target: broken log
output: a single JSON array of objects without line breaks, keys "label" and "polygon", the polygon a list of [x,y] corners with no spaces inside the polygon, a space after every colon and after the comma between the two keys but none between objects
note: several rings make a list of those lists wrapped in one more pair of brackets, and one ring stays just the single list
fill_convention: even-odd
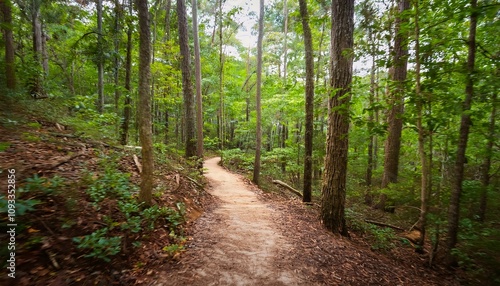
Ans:
[{"label": "broken log", "polygon": [[138,170],[139,174],[143,173],[142,172],[142,166],[137,156],[134,153],[133,158],[134,162]]},{"label": "broken log", "polygon": [[300,197],[304,196],[302,195],[303,194],[289,185],[279,180],[273,180],[272,182],[275,184],[279,185],[283,187],[294,194]]}]

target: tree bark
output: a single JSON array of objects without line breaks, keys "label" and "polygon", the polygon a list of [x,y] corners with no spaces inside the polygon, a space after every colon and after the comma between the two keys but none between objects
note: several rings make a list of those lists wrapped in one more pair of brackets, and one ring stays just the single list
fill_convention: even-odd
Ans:
[{"label": "tree bark", "polygon": [[[127,34],[126,61],[125,66],[125,88],[127,91],[124,104],[124,112],[122,124],[121,129],[121,145],[128,145],[129,135],[129,129],[131,113],[131,78],[132,56],[132,34],[133,28],[131,22],[128,23]],[[129,15],[132,15],[132,1],[134,0],[129,0]]]},{"label": "tree bark", "polygon": [[354,0],[332,0],[331,54],[330,69],[330,91],[328,109],[328,128],[325,163],[325,172],[322,185],[321,219],[326,228],[334,233],[339,233],[344,236],[348,235],[345,219],[345,204],[348,146],[349,118],[349,107],[353,68],[353,42],[354,20]]},{"label": "tree bark", "polygon": [[[402,14],[410,8],[409,0],[399,0],[399,12],[395,21],[395,34],[393,56],[392,74],[390,71],[390,80],[394,82],[394,87],[389,89],[389,96],[388,100],[390,105],[388,115],[388,133],[385,145],[384,169],[381,187],[385,188],[391,183],[396,183],[398,178],[399,161],[401,142],[401,137],[403,124],[404,102],[405,81],[407,76],[407,58],[408,54],[407,47],[407,36],[403,27],[408,21]],[[385,210],[387,195],[381,194],[379,203],[374,208]]]},{"label": "tree bark", "polygon": [[203,116],[202,93],[202,84],[201,63],[200,48],[198,30],[197,7],[197,0],[192,0],[193,26],[194,49],[195,53],[195,72],[196,94],[196,112],[197,150],[197,154],[198,158],[203,158]]},{"label": "tree bark", "polygon": [[283,55],[284,59],[283,66],[283,80],[285,88],[286,90],[287,82],[287,68],[288,60],[287,62],[288,54],[288,5],[287,0],[283,0],[284,9],[283,7],[284,27],[284,42]]},{"label": "tree bark", "polygon": [[196,156],[197,152],[195,129],[195,111],[194,96],[191,81],[190,58],[189,43],[188,25],[185,0],[177,0],[177,9],[180,49],[182,60],[181,59],[182,82],[184,105],[185,138],[185,157],[188,158]]},{"label": "tree bark", "polygon": [[419,246],[418,251],[422,252],[425,245],[425,240],[427,224],[428,203],[430,196],[431,187],[430,185],[431,171],[429,159],[425,149],[425,138],[426,132],[423,125],[423,108],[425,100],[423,97],[421,90],[421,72],[420,49],[419,4],[418,1],[415,1],[415,63],[416,67],[415,69],[416,85],[415,89],[417,113],[418,145],[418,149],[421,163],[421,190],[420,201],[421,199],[419,222],[420,236],[417,242],[418,246]]},{"label": "tree bark", "polygon": [[466,150],[471,122],[471,118],[469,111],[471,108],[474,92],[474,81],[473,76],[475,67],[476,45],[476,33],[478,12],[477,9],[477,0],[471,0],[471,6],[470,25],[468,41],[467,78],[466,77],[465,99],[463,103],[460,128],[455,165],[455,177],[452,184],[449,209],[448,210],[448,229],[446,247],[445,251],[446,255],[446,263],[449,265],[454,264],[455,260],[451,252],[455,248],[458,238],[460,210],[460,200],[462,192],[462,184],[464,176],[464,169],[466,158],[465,154]]},{"label": "tree bark", "polygon": [[150,205],[152,198],[154,161],[154,157],[152,137],[151,106],[150,83],[150,74],[151,52],[148,0],[136,0],[138,10],[140,35],[139,42],[139,104],[138,108],[139,112],[139,133],[142,149],[142,163],[143,167],[141,175],[141,189],[139,195],[139,200]]},{"label": "tree bark", "polygon": [[309,24],[309,18],[306,0],[299,0],[300,12],[304,36],[306,76],[305,91],[305,111],[306,115],[305,122],[305,139],[304,169],[303,182],[304,183],[303,190],[303,202],[311,202],[312,184],[312,166],[313,136],[314,98],[314,63],[311,30]]},{"label": "tree bark", "polygon": [[119,54],[120,45],[120,41],[121,31],[120,22],[122,10],[119,0],[115,0],[115,13],[114,34],[115,32],[114,39],[114,53],[115,51],[114,60],[114,89],[115,97],[114,95],[115,110],[118,115],[119,99],[121,96],[119,85],[120,55]]},{"label": "tree bark", "polygon": [[486,218],[487,201],[488,191],[490,184],[490,172],[491,164],[493,153],[493,148],[495,137],[496,113],[497,99],[497,95],[495,92],[492,99],[493,105],[490,117],[490,121],[488,131],[488,135],[484,161],[481,167],[481,186],[482,188],[480,196],[480,205],[478,217],[479,217],[479,221],[484,222]]},{"label": "tree bark", "polygon": [[102,32],[102,0],[96,0],[97,18],[97,38],[98,36],[97,45],[97,54],[98,52],[97,58],[98,80],[98,90],[97,109],[99,113],[103,113],[104,107],[104,66],[103,61],[104,61],[103,57]]},{"label": "tree bark", "polygon": [[253,178],[253,182],[258,186],[260,181],[261,157],[262,134],[261,111],[261,94],[262,72],[262,57],[263,55],[262,46],[264,30],[264,0],[260,0],[260,11],[258,29],[257,56],[257,73],[256,96],[256,110],[257,116],[256,137],[255,158],[254,163]]},{"label": "tree bark", "polygon": [[393,56],[393,71],[391,79],[394,83],[394,88],[390,91],[389,100],[390,108],[388,118],[389,127],[388,128],[388,137],[386,141],[385,152],[384,171],[382,181],[382,188],[386,188],[391,183],[397,182],[398,175],[399,159],[401,141],[402,125],[403,125],[404,99],[405,82],[407,74],[407,36],[402,27],[408,22],[403,13],[409,9],[409,0],[399,0],[399,12],[395,21],[395,36]]},{"label": "tree bark", "polygon": [[5,45],[5,62],[6,84],[7,88],[13,90],[16,88],[15,58],[15,49],[13,36],[12,25],[12,12],[11,8],[12,4],[10,0],[0,0],[0,8],[3,15],[3,30]]},{"label": "tree bark", "polygon": [[224,71],[224,62],[223,39],[223,12],[222,8],[223,0],[219,0],[218,3],[219,28],[219,99],[218,122],[218,134],[220,146],[220,150],[224,149],[225,138],[224,129],[225,124],[224,115]]},{"label": "tree bark", "polygon": [[[42,25],[40,21],[40,7],[38,3],[33,3],[31,14],[32,18],[33,40],[33,46],[34,58],[35,64],[37,68],[37,72],[42,73],[41,69],[42,65],[41,63],[43,51],[42,44]],[[34,98],[43,97],[42,78],[40,74],[35,74],[32,79],[31,94]]]}]

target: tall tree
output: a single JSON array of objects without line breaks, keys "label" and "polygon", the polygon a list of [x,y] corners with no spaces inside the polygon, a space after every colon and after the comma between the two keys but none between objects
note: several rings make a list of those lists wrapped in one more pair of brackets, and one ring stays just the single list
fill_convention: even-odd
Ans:
[{"label": "tall tree", "polygon": [[283,57],[283,80],[285,88],[286,88],[287,83],[287,79],[288,51],[288,4],[287,0],[284,0],[283,3],[283,14],[284,20],[284,36]]},{"label": "tall tree", "polygon": [[122,7],[119,0],[115,0],[114,3],[115,16],[114,19],[114,37],[113,41],[114,45],[114,57],[113,55],[114,65],[113,73],[114,79],[114,90],[115,94],[114,98],[115,108],[116,113],[118,113],[119,103],[119,99],[121,96],[121,91],[119,85],[120,56],[119,51],[120,47],[121,29],[121,25],[120,25],[122,14]]},{"label": "tall tree", "polygon": [[[224,127],[225,123],[224,104],[224,61],[223,38],[223,11],[222,7],[225,0],[218,0],[218,11],[216,14],[216,20],[218,14],[218,23],[219,31],[218,29],[219,39],[219,99],[218,122],[218,133],[220,148],[222,150],[224,149],[225,133]],[[216,25],[214,22],[214,29]],[[213,43],[213,37],[212,40]]]},{"label": "tall tree", "polygon": [[474,77],[476,50],[476,34],[478,15],[477,4],[477,0],[470,0],[470,23],[468,41],[468,54],[466,72],[465,98],[463,102],[460,127],[455,165],[455,177],[452,184],[450,203],[448,211],[448,228],[446,248],[447,263],[452,264],[455,260],[451,252],[455,248],[457,241],[459,228],[460,206],[460,200],[462,192],[462,183],[464,179],[464,167],[466,160],[466,151],[471,121],[471,117],[470,112],[474,94]]},{"label": "tall tree", "polygon": [[311,202],[312,184],[312,171],[313,132],[314,102],[314,63],[311,30],[309,24],[309,18],[306,0],[299,0],[300,12],[304,36],[306,76],[305,91],[305,111],[306,115],[305,122],[305,148],[304,169],[303,184],[304,182],[303,197],[303,202]]},{"label": "tall tree", "polygon": [[14,90],[16,86],[15,61],[15,51],[13,34],[12,29],[12,12],[11,8],[12,4],[10,0],[0,0],[0,9],[3,16],[2,24],[5,44],[5,62],[6,84],[7,88]]},{"label": "tall tree", "polygon": [[415,92],[416,98],[417,118],[418,140],[418,148],[421,165],[421,193],[420,197],[421,201],[419,221],[420,235],[418,242],[420,253],[424,249],[427,224],[428,202],[430,197],[431,185],[431,162],[425,149],[426,132],[423,125],[423,108],[425,100],[423,97],[421,89],[421,70],[420,47],[420,32],[419,19],[420,15],[419,10],[419,0],[414,1],[415,13],[415,17],[414,21],[415,29]]},{"label": "tall tree", "polygon": [[[132,38],[133,28],[132,21],[129,19],[127,23],[127,42],[126,51],[125,74],[125,88],[127,91],[125,98],[124,107],[124,111],[121,129],[121,144],[125,146],[128,142],[129,134],[129,127],[132,109],[131,104],[132,104],[131,97],[131,80],[132,58],[132,49],[133,47],[132,42]],[[132,16],[133,12],[132,5],[133,0],[128,0],[129,16]]]},{"label": "tall tree", "polygon": [[97,57],[98,79],[98,90],[97,109],[99,113],[102,113],[104,108],[104,69],[103,46],[102,23],[103,19],[102,10],[103,10],[102,5],[102,0],[96,0],[97,18]]},{"label": "tall tree", "polygon": [[152,137],[151,106],[150,84],[151,70],[150,72],[151,56],[150,31],[148,4],[148,0],[136,0],[137,9],[138,9],[140,35],[139,42],[139,103],[138,107],[139,135],[142,148],[142,163],[143,167],[141,175],[141,189],[139,195],[139,200],[147,204],[151,204],[153,184],[154,156]]},{"label": "tall tree", "polygon": [[200,47],[198,30],[197,7],[197,1],[193,0],[192,3],[193,27],[194,48],[195,54],[195,74],[196,96],[196,116],[197,150],[197,155],[199,158],[203,158],[203,115],[202,92],[202,83],[201,64]]},{"label": "tall tree", "polygon": [[348,146],[349,118],[349,108],[353,68],[353,42],[354,20],[354,0],[332,0],[331,48],[330,75],[330,88],[328,102],[328,130],[326,147],[325,170],[322,186],[321,218],[325,227],[335,233],[339,233],[345,236],[348,235],[345,219],[345,204]]},{"label": "tall tree", "polygon": [[487,137],[487,141],[485,153],[485,157],[481,167],[481,185],[480,206],[478,215],[479,221],[484,222],[486,218],[487,200],[488,190],[490,187],[490,172],[492,161],[494,141],[495,141],[496,127],[497,105],[497,95],[498,94],[494,93],[492,99],[493,104],[492,107],[489,124]]},{"label": "tall tree", "polygon": [[188,25],[185,0],[177,0],[177,12],[179,35],[179,39],[181,58],[182,83],[184,104],[185,139],[185,153],[186,159],[197,155],[197,149],[195,133],[195,110],[194,98],[191,81],[190,60]]},{"label": "tall tree", "polygon": [[[397,182],[399,165],[399,160],[403,122],[405,81],[407,76],[407,55],[408,57],[407,45],[408,39],[406,30],[404,26],[408,22],[407,17],[403,13],[410,8],[409,0],[399,0],[398,11],[395,22],[395,34],[392,64],[392,73],[390,73],[390,79],[393,83],[390,89],[389,95],[388,128],[388,134],[385,145],[384,169],[381,187],[385,188],[391,183]],[[379,204],[375,208],[384,209],[387,197],[382,193]]]},{"label": "tall tree", "polygon": [[261,163],[261,153],[262,137],[261,100],[261,95],[262,73],[262,53],[263,55],[262,46],[264,30],[264,0],[260,0],[260,11],[258,25],[258,31],[257,54],[257,72],[256,95],[256,113],[257,117],[256,136],[255,157],[253,175],[253,182],[259,186]]},{"label": "tall tree", "polygon": [[24,16],[30,20],[32,27],[32,42],[33,60],[33,64],[34,70],[30,76],[28,87],[30,92],[31,96],[35,98],[46,97],[42,86],[43,80],[42,62],[43,54],[43,42],[42,37],[43,33],[42,28],[42,24],[40,18],[40,9],[42,4],[41,0],[26,1],[22,1],[18,0],[16,2],[19,6]]}]

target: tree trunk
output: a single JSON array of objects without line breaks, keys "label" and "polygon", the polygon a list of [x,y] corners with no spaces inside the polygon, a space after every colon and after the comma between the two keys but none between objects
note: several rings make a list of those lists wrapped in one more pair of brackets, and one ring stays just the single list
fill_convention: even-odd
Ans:
[{"label": "tree trunk", "polygon": [[[34,59],[37,71],[41,73],[41,63],[43,51],[42,44],[42,25],[40,21],[40,6],[36,4],[33,4],[32,8],[32,15],[31,13],[32,18],[33,38],[33,45]],[[31,95],[35,98],[43,96],[42,79],[38,73],[33,76],[31,86]]]},{"label": "tree trunk", "polygon": [[423,108],[425,100],[423,97],[421,90],[421,72],[420,49],[419,5],[417,0],[415,3],[415,61],[416,69],[415,73],[416,81],[415,94],[416,98],[417,116],[418,142],[418,148],[421,164],[421,194],[420,196],[421,200],[419,221],[420,235],[418,242],[418,251],[422,252],[425,245],[425,240],[427,224],[428,203],[430,196],[431,169],[429,159],[425,150],[425,132],[423,124]]},{"label": "tree trunk", "polygon": [[152,198],[154,161],[154,157],[152,137],[151,108],[150,81],[150,68],[151,58],[150,35],[149,19],[148,0],[137,0],[136,4],[138,9],[140,35],[139,42],[139,91],[139,104],[138,108],[139,112],[139,133],[142,149],[142,160],[143,170],[141,174],[141,189],[139,195],[139,200],[150,205]]},{"label": "tree trunk", "polygon": [[318,53],[317,62],[317,67],[315,83],[318,87],[319,83],[320,74],[323,68],[322,61],[323,46],[325,30],[325,21],[322,22],[320,41],[319,39],[319,43]]},{"label": "tree trunk", "polygon": [[223,86],[224,80],[224,62],[223,39],[223,12],[222,8],[223,0],[218,0],[219,8],[219,12],[218,10],[219,20],[219,24],[218,22],[219,28],[219,109],[218,114],[219,118],[218,123],[218,133],[220,146],[220,150],[224,150],[224,141],[225,136],[224,127],[225,124],[224,119],[224,84]]},{"label": "tree trunk", "polygon": [[[372,178],[374,166],[374,146],[375,136],[373,130],[373,128],[376,124],[374,116],[374,109],[376,86],[376,51],[374,46],[373,31],[370,29],[369,31],[371,43],[373,45],[371,50],[372,64],[370,72],[370,91],[369,96],[368,125],[369,138],[368,143],[368,153],[367,168],[365,178],[365,183],[367,187],[372,187]],[[372,194],[368,192],[365,198],[365,203],[370,205],[372,202]]]},{"label": "tree trunk", "polygon": [[[165,12],[165,34],[163,39],[166,44],[170,41],[171,33],[170,31],[171,27],[171,10],[172,0],[168,0],[166,1]],[[168,144],[169,140],[169,133],[170,127],[169,118],[169,116],[170,118],[168,106],[165,111],[165,120],[164,124],[165,128],[164,141],[165,144]],[[171,93],[171,89],[170,86],[167,86],[164,96],[167,97],[167,95]]]},{"label": "tree trunk", "polygon": [[264,0],[260,0],[260,11],[258,29],[257,56],[257,69],[256,104],[257,121],[256,132],[256,138],[255,157],[253,175],[253,182],[258,185],[260,181],[261,157],[262,134],[261,109],[261,94],[262,72],[262,58],[263,54],[262,47],[264,28]]},{"label": "tree trunk", "polygon": [[97,16],[97,34],[98,38],[97,43],[97,51],[98,55],[97,58],[98,80],[98,90],[97,109],[99,113],[103,113],[104,107],[104,66],[103,61],[104,61],[103,57],[102,32],[102,0],[96,0]]},{"label": "tree trunk", "polygon": [[[127,35],[126,59],[125,68],[125,88],[127,91],[124,104],[124,112],[121,130],[121,145],[128,145],[129,135],[129,129],[131,113],[131,78],[132,56],[132,23],[128,22]],[[129,15],[132,15],[132,1],[134,0],[129,0]]]},{"label": "tree trunk", "polygon": [[331,54],[330,71],[330,91],[328,109],[328,128],[325,163],[325,172],[322,187],[321,218],[326,228],[331,231],[346,236],[348,235],[344,213],[345,207],[346,185],[349,123],[349,107],[353,68],[353,54],[354,8],[354,0],[332,0]]},{"label": "tree trunk", "polygon": [[114,54],[115,52],[114,59],[114,92],[115,94],[114,99],[115,107],[115,111],[118,115],[119,105],[119,99],[121,96],[119,85],[120,55],[119,54],[120,45],[121,27],[120,28],[121,7],[119,0],[115,0],[115,19],[114,34],[115,32],[114,39]]},{"label": "tree trunk", "polygon": [[488,190],[490,186],[490,172],[491,164],[493,153],[493,149],[495,137],[496,111],[497,99],[497,95],[495,92],[492,99],[493,105],[490,117],[490,122],[488,130],[488,135],[484,161],[481,167],[481,186],[482,188],[480,198],[480,205],[478,217],[479,217],[479,221],[484,222],[486,218],[487,200]]},{"label": "tree trunk", "polygon": [[303,184],[303,202],[311,202],[312,184],[312,160],[313,142],[314,98],[314,63],[311,30],[309,24],[309,18],[306,0],[299,0],[300,11],[304,36],[306,76],[305,91],[305,111],[306,115],[305,122],[305,147]]},{"label": "tree trunk", "polygon": [[170,39],[171,15],[170,17],[171,4],[172,0],[168,0],[166,1],[165,12],[165,31],[164,42],[168,42]]},{"label": "tree trunk", "polygon": [[3,15],[3,27],[5,46],[5,62],[6,84],[7,88],[14,90],[16,87],[15,59],[15,49],[12,28],[12,13],[11,8],[12,4],[10,0],[0,0],[0,8]]},{"label": "tree trunk", "polygon": [[195,53],[195,70],[196,92],[196,112],[197,150],[197,154],[198,158],[203,158],[203,116],[202,93],[202,86],[201,63],[200,48],[198,30],[197,7],[197,0],[192,0],[193,26],[194,47]]},{"label": "tree trunk", "polygon": [[286,89],[287,83],[287,66],[288,60],[287,62],[288,52],[288,5],[287,0],[283,1],[284,8],[283,6],[284,28],[284,42],[283,55],[284,59],[283,68],[283,80],[285,89]]},{"label": "tree trunk", "polygon": [[471,117],[469,111],[471,108],[474,90],[474,79],[473,79],[476,51],[476,42],[477,12],[477,0],[471,0],[471,6],[470,27],[468,41],[468,53],[465,98],[462,111],[459,137],[458,139],[457,152],[455,164],[455,177],[452,184],[450,204],[448,211],[448,234],[445,252],[446,252],[446,261],[448,265],[454,264],[455,260],[452,254],[452,250],[456,247],[459,227],[460,203],[460,199],[462,191],[462,184],[464,176],[464,167],[466,159],[465,155],[466,151],[471,121]]},{"label": "tree trunk", "polygon": [[184,105],[185,139],[185,153],[186,159],[197,155],[197,149],[195,131],[195,111],[194,97],[191,82],[190,60],[189,43],[188,24],[186,10],[185,0],[177,0],[177,6],[179,37],[180,50],[182,59],[181,64],[182,78],[182,82]]},{"label": "tree trunk", "polygon": [[[403,124],[404,100],[405,82],[407,74],[407,38],[405,30],[402,26],[406,24],[407,20],[403,13],[409,9],[409,0],[399,0],[399,12],[395,21],[395,35],[393,55],[393,72],[390,73],[391,79],[394,83],[394,87],[390,89],[389,96],[388,129],[388,134],[385,147],[384,169],[381,187],[385,188],[391,183],[396,183],[398,178],[399,160],[401,141],[402,128]],[[385,205],[387,197],[382,195],[379,203],[374,207],[380,209],[385,209]]]}]

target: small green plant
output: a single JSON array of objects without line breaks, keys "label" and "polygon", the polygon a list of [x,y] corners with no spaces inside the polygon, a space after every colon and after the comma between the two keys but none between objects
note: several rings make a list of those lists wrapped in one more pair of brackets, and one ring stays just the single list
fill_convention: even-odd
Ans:
[{"label": "small green plant", "polygon": [[49,179],[44,177],[39,177],[36,173],[33,177],[26,179],[26,184],[23,188],[28,192],[34,193],[37,192],[41,192],[44,194],[49,195],[53,194],[59,190],[64,186],[64,179],[58,176],[55,176]]},{"label": "small green plant", "polygon": [[[35,206],[42,203],[40,201],[32,198],[26,199],[22,198],[23,194],[27,192],[24,188],[18,188],[16,192],[18,197],[15,201],[14,208],[16,216],[23,216],[26,212],[35,210]],[[0,195],[0,213],[12,213],[12,205],[8,204],[8,199],[4,195]]]},{"label": "small green plant", "polygon": [[175,254],[179,253],[183,251],[184,251],[184,246],[179,244],[170,244],[172,245],[164,246],[162,250],[168,253],[171,257],[175,256]]},{"label": "small green plant", "polygon": [[389,228],[382,228],[375,226],[371,225],[370,224],[368,228],[373,241],[371,248],[374,250],[380,250],[387,251],[395,247],[394,241],[396,238],[396,236],[393,230]]},{"label": "small green plant", "polygon": [[0,152],[4,152],[5,151],[10,147],[11,143],[9,142],[0,142]]},{"label": "small green plant", "polygon": [[110,257],[119,253],[121,249],[121,237],[117,236],[111,237],[107,237],[108,229],[104,228],[96,231],[88,235],[81,237],[74,237],[73,242],[77,243],[77,248],[90,250],[90,253],[86,254],[85,257],[94,257],[108,262],[110,261]]},{"label": "small green plant", "polygon": [[98,203],[102,201],[106,198],[129,199],[132,195],[132,191],[134,190],[134,186],[130,183],[129,179],[129,175],[119,172],[115,170],[105,170],[104,174],[101,175],[98,179],[93,181],[88,188],[87,191],[92,201],[97,203],[93,205],[98,208]]},{"label": "small green plant", "polygon": [[30,122],[32,123],[28,123],[27,126],[34,129],[39,129],[43,126],[39,123],[37,122]]},{"label": "small green plant", "polygon": [[30,133],[26,132],[25,131],[22,135],[22,139],[29,142],[39,142],[42,140],[39,137],[35,136]]}]

